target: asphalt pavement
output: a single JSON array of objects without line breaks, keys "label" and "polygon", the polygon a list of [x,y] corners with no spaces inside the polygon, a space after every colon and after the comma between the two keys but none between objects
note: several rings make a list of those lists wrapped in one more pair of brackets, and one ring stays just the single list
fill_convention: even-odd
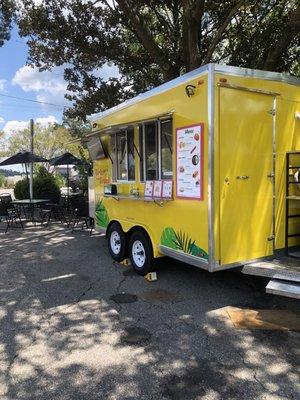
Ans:
[{"label": "asphalt pavement", "polygon": [[161,259],[157,268],[158,280],[150,283],[134,273],[129,266],[122,266],[111,259],[103,236],[82,231],[71,232],[57,223],[48,228],[28,226],[25,230],[11,230],[6,235],[0,230],[0,399],[11,400],[82,400],[136,400],[257,399],[299,399],[299,367],[300,333],[290,331],[236,329],[227,314],[226,307],[289,310],[299,315],[299,301],[265,294],[266,280],[229,271],[211,273],[168,259]]}]

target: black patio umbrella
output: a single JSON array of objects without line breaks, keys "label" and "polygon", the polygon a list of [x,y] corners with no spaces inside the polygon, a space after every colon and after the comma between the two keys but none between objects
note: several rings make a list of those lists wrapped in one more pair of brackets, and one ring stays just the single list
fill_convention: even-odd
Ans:
[{"label": "black patio umbrella", "polygon": [[48,160],[44,158],[31,153],[31,152],[26,151],[24,152],[19,152],[12,156],[6,159],[0,163],[0,166],[4,166],[18,164],[27,164],[41,162],[48,162]]},{"label": "black patio umbrella", "polygon": [[[19,164],[25,164],[25,168],[27,180],[29,183],[27,164],[30,164],[42,162],[48,162],[48,160],[40,156],[39,156],[27,151],[23,151],[25,152],[19,152],[12,156],[6,159],[0,163],[0,166],[5,166]],[[32,189],[31,187],[30,193],[32,193]]]},{"label": "black patio umbrella", "polygon": [[50,165],[56,166],[63,165],[67,165],[67,198],[69,202],[69,165],[83,165],[85,161],[83,161],[72,154],[68,152],[65,153],[49,160]]}]

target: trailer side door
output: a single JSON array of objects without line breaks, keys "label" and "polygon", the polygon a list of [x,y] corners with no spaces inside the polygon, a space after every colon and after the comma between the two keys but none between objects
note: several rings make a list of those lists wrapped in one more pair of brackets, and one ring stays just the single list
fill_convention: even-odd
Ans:
[{"label": "trailer side door", "polygon": [[274,96],[226,87],[219,87],[220,112],[219,125],[220,161],[220,239],[221,261],[222,265],[254,259],[273,254],[273,189],[274,181],[272,177],[273,169],[273,122],[272,113]]}]

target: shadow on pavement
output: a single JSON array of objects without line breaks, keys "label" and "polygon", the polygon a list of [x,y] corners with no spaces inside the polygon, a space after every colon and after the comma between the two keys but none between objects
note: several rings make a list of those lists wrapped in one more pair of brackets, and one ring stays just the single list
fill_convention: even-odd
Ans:
[{"label": "shadow on pavement", "polygon": [[[296,399],[299,380],[299,333],[291,332],[235,330],[225,312],[226,306],[299,310],[296,301],[264,294],[265,281],[259,278],[245,276],[229,271],[212,274],[168,259],[160,260],[158,267],[158,281],[151,283],[130,272],[130,268],[114,264],[109,256],[104,238],[97,235],[90,237],[84,232],[73,233],[59,226],[53,225],[49,228],[28,228],[25,232],[11,231],[6,235],[0,234],[0,316],[1,320],[0,343],[0,396],[10,400],[55,399],[120,399],[124,400],[143,399]],[[124,294],[135,300],[129,302],[118,301]]]}]

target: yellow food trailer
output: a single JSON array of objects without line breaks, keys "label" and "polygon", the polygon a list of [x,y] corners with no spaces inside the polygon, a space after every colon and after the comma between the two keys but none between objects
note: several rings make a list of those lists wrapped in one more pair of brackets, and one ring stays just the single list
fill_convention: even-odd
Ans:
[{"label": "yellow food trailer", "polygon": [[[208,64],[92,117],[93,131],[86,138],[91,156],[94,160],[95,214],[96,227],[106,232],[109,250],[113,259],[120,261],[129,257],[136,272],[145,275],[153,268],[155,257],[168,256],[212,272],[246,264],[243,272],[280,278],[276,285],[300,281],[300,276],[296,258],[300,235],[300,185],[297,174],[300,167],[300,79],[284,74],[213,64]],[[282,286],[268,289],[274,293],[287,290]],[[286,252],[295,259],[292,263],[286,261]],[[283,249],[285,257],[279,257]]]}]

